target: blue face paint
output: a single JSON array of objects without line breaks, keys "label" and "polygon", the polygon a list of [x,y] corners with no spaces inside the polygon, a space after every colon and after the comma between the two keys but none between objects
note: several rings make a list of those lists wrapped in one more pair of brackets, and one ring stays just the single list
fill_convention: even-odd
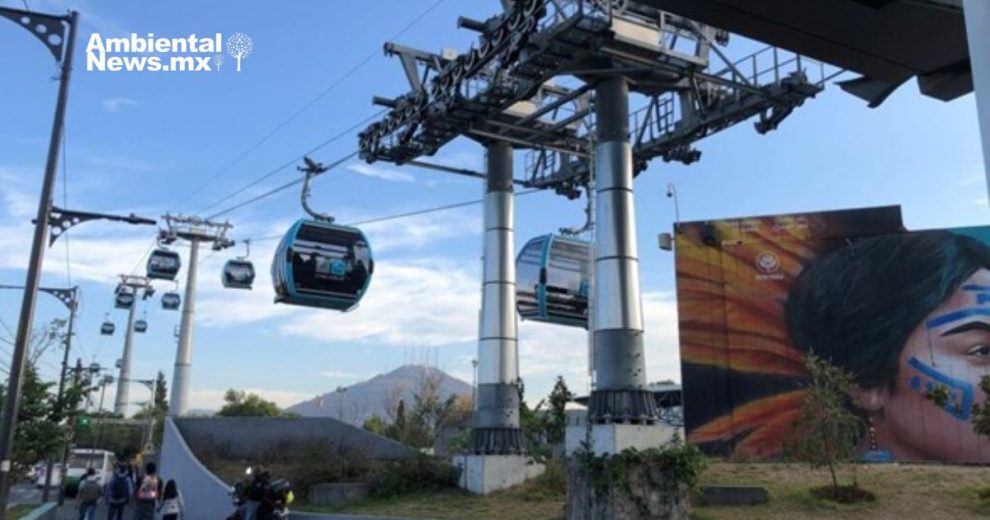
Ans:
[{"label": "blue face paint", "polygon": [[972,384],[967,381],[951,377],[922,362],[915,357],[911,357],[908,363],[911,367],[920,372],[922,376],[914,376],[909,383],[912,389],[920,390],[922,381],[926,382],[923,387],[930,391],[937,385],[945,386],[949,391],[949,401],[943,409],[961,421],[968,421],[974,397]]},{"label": "blue face paint", "polygon": [[973,307],[951,312],[931,319],[926,322],[926,326],[929,330],[951,322],[975,316],[990,316],[990,308],[981,308]]}]

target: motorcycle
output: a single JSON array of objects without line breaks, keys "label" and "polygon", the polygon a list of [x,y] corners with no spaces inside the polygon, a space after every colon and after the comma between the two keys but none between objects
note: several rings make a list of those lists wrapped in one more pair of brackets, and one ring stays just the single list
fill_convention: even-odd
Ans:
[{"label": "motorcycle", "polygon": [[248,466],[245,473],[247,477],[242,481],[236,483],[230,492],[235,511],[228,516],[226,520],[288,520],[289,512],[288,505],[294,501],[294,495],[291,488],[291,484],[285,479],[270,480],[268,473],[263,470],[255,470]]}]

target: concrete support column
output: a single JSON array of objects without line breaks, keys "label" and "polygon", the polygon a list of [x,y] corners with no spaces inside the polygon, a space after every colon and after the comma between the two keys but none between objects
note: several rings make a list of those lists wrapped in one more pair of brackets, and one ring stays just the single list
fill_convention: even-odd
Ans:
[{"label": "concrete support column", "polygon": [[643,328],[633,192],[633,168],[628,126],[629,112],[629,89],[625,79],[616,77],[604,80],[596,86],[597,142],[595,157],[595,203],[596,211],[595,240],[596,246],[595,261],[594,320],[592,327],[595,342],[594,363],[596,386],[591,395],[588,419],[594,424],[649,424],[656,421],[657,409],[652,394],[645,389],[646,381],[643,339]]},{"label": "concrete support column", "polygon": [[980,128],[983,154],[988,191],[990,194],[990,3],[986,0],[963,0],[964,13],[978,117]]},{"label": "concrete support column", "polygon": [[514,258],[513,171],[511,146],[502,141],[487,145],[487,178],[484,205],[484,242],[482,304],[479,327],[477,382],[475,410],[472,423],[470,452],[478,454],[518,454],[524,451],[519,422],[517,323],[515,308],[515,295],[516,287]]},{"label": "concrete support column", "polygon": [[135,289],[135,296],[134,301],[129,311],[128,316],[127,329],[125,335],[125,341],[117,385],[117,391],[115,400],[114,411],[115,414],[126,415],[126,410],[129,398],[129,384],[134,331],[135,314],[139,298]]},{"label": "concrete support column", "polygon": [[187,271],[187,278],[180,325],[180,334],[174,369],[169,410],[169,416],[181,416],[187,413],[188,409],[189,385],[191,362],[192,338],[193,334],[195,307],[195,293],[197,281],[198,253],[200,243],[198,239],[192,238],[190,242],[190,253]]}]

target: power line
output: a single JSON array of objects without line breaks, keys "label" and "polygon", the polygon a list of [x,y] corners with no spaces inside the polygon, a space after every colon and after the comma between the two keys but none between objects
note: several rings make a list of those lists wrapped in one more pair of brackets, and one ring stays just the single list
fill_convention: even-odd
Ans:
[{"label": "power line", "polygon": [[[373,59],[378,56],[381,51],[377,48],[364,58],[345,72],[345,73],[288,117],[277,125],[259,140],[218,171],[211,176],[190,194],[190,197],[201,191],[234,166],[261,146],[298,117],[313,106]],[[423,12],[408,23],[392,36],[391,40],[397,39],[447,0],[437,0]]]}]

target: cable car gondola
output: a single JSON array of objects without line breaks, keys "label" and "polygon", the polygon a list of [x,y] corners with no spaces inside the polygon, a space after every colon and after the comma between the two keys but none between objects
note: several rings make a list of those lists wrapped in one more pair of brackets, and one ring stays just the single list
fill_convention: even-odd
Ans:
[{"label": "cable car gondola", "polygon": [[126,286],[119,284],[115,291],[115,307],[121,309],[129,309],[134,305],[135,297],[133,290]]},{"label": "cable car gondola", "polygon": [[147,277],[152,279],[175,280],[181,266],[181,261],[179,253],[161,247],[154,250],[149,257],[146,265]]},{"label": "cable car gondola", "polygon": [[573,238],[554,235],[544,235],[530,240],[521,250],[516,260],[517,281],[516,302],[517,311],[523,319],[570,326],[587,327],[588,317],[589,242]]},{"label": "cable car gondola", "polygon": [[162,295],[161,302],[162,308],[165,310],[178,310],[181,304],[181,298],[178,292],[167,292]]},{"label": "cable car gondola", "polygon": [[366,236],[357,228],[334,224],[331,216],[313,211],[308,205],[309,181],[312,176],[328,169],[306,158],[306,167],[299,169],[306,173],[301,200],[304,210],[314,218],[299,220],[289,228],[275,252],[272,265],[272,281],[276,295],[275,302],[345,311],[354,309],[365,294],[373,273],[374,265],[371,250]]},{"label": "cable car gondola", "polygon": [[109,336],[114,335],[115,327],[114,323],[106,320],[101,324],[100,331],[101,335]]},{"label": "cable car gondola", "polygon": [[222,284],[225,288],[246,289],[251,289],[256,275],[253,263],[246,259],[250,256],[250,240],[244,240],[247,247],[247,252],[245,256],[229,260],[224,265],[221,278]]},{"label": "cable car gondola", "polygon": [[148,328],[148,323],[145,316],[139,319],[134,322],[134,331],[138,333],[145,333]]}]

